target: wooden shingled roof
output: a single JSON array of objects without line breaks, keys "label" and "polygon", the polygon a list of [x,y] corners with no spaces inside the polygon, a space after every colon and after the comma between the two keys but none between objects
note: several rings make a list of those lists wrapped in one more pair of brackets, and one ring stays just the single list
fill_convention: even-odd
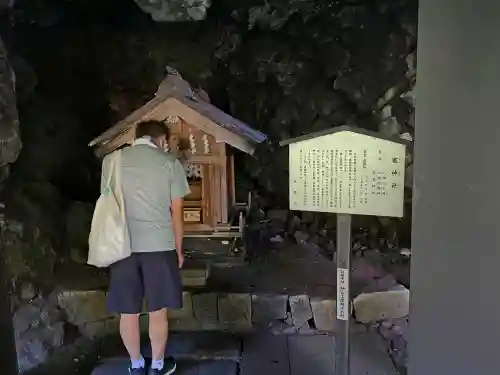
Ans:
[{"label": "wooden shingled roof", "polygon": [[110,152],[134,140],[135,126],[140,121],[153,119],[163,121],[172,116],[178,116],[191,125],[210,135],[214,136],[217,142],[223,142],[251,155],[253,154],[256,145],[266,140],[267,136],[244,123],[232,117],[211,104],[208,100],[208,96],[202,92],[195,93],[189,84],[173,69],[168,69],[168,75],[160,85],[153,99],[121,121],[117,123],[91,142],[88,146],[96,148],[96,153],[101,156]]}]

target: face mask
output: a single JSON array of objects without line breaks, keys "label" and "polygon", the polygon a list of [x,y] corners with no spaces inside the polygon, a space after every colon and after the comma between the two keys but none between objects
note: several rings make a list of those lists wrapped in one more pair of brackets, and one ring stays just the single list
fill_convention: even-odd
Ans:
[{"label": "face mask", "polygon": [[167,150],[168,152],[168,144],[166,140],[162,140],[161,143],[161,149],[166,152]]}]

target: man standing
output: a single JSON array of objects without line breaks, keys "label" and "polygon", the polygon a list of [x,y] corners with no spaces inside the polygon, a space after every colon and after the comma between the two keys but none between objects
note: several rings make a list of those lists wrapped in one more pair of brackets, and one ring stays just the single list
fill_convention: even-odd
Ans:
[{"label": "man standing", "polygon": [[164,152],[168,137],[168,128],[164,123],[157,121],[146,121],[138,124],[136,128],[136,140],[131,146],[122,150],[122,186],[132,251],[132,256],[110,266],[110,281],[108,297],[108,308],[112,311],[120,314],[120,334],[131,359],[129,371],[131,375],[146,375],[146,367],[140,349],[139,315],[142,311],[144,297],[149,315],[149,334],[152,351],[152,362],[147,375],[171,375],[177,367],[172,358],[164,358],[165,349],[168,336],[167,309],[182,309],[182,286],[180,272],[184,259],[182,250],[183,228],[183,198],[190,192],[183,167],[175,156]]}]

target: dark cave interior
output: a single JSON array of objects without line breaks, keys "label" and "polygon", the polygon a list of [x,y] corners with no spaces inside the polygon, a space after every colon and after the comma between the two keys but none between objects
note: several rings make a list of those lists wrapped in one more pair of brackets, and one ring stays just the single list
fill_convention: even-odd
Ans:
[{"label": "dark cave interior", "polygon": [[[166,65],[174,66],[193,87],[203,87],[215,105],[268,135],[271,141],[259,150],[255,158],[241,156],[236,160],[237,185],[243,197],[250,189],[258,192],[262,210],[287,205],[287,150],[278,146],[280,140],[339,125],[352,124],[393,136],[414,134],[414,98],[412,92],[415,80],[417,0],[328,1],[274,0],[214,1],[205,20],[194,22],[155,22],[131,0],[66,0],[19,0],[1,15],[0,32],[15,74],[17,104],[23,147],[18,160],[9,167],[9,178],[3,181],[2,197],[7,203],[7,214],[28,228],[17,243],[23,250],[13,248],[15,253],[35,253],[46,261],[41,267],[28,255],[16,272],[36,279],[47,273],[32,268],[52,269],[55,259],[74,258],[72,248],[79,248],[85,254],[89,222],[97,195],[100,172],[99,161],[87,145],[91,139],[150,99],[164,76]],[[407,211],[403,220],[360,218],[354,224],[366,246],[410,247],[411,189],[408,189]],[[320,213],[312,226],[304,228],[320,246],[331,240],[320,234],[328,230],[328,218]],[[411,187],[412,150],[408,154],[408,187]]]}]

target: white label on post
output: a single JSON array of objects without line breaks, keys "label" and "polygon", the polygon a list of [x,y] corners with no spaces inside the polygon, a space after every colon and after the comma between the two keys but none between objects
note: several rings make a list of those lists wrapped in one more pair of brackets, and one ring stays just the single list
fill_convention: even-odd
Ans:
[{"label": "white label on post", "polygon": [[337,319],[342,320],[348,320],[349,318],[349,270],[342,268],[337,268]]}]

